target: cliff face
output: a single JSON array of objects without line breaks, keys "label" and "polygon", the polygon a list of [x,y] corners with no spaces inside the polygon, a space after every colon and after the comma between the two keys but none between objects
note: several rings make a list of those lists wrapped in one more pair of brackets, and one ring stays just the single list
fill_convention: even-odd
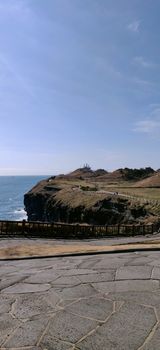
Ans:
[{"label": "cliff face", "polygon": [[87,209],[84,205],[80,205],[76,207],[72,207],[68,205],[61,203],[55,203],[52,199],[48,201],[46,209],[46,215],[45,219],[48,221],[55,221],[73,223],[83,223],[104,225],[107,224],[116,224],[121,222],[125,223],[126,222],[134,222],[136,218],[140,216],[144,217],[146,215],[146,211],[143,207],[135,209],[131,208],[128,209],[128,201],[123,201],[113,202],[111,198],[107,198],[109,199],[104,199],[100,201],[99,200],[91,207]]},{"label": "cliff face", "polygon": [[[103,186],[103,181],[98,183],[97,181],[83,178],[80,173],[77,179],[77,172],[76,174],[76,178],[73,178],[73,172],[71,175],[66,177],[63,175],[44,180],[39,183],[24,196],[24,203],[27,213],[29,221],[41,221],[75,223],[100,224],[101,225],[123,223],[134,223],[143,222],[148,219],[151,215],[147,210],[145,205],[126,197],[121,196],[102,190]],[[101,172],[99,172],[99,177],[101,177]]]},{"label": "cliff face", "polygon": [[46,221],[47,211],[47,204],[50,198],[54,199],[54,196],[59,189],[50,184],[51,179],[47,179],[49,180],[44,180],[40,182],[27,193],[24,196],[24,203],[28,218],[29,221]]},{"label": "cliff face", "polygon": [[[39,221],[75,223],[102,224],[101,225],[109,224],[126,223],[131,223],[135,222],[139,217],[144,218],[147,214],[146,209],[142,206],[133,206],[128,199],[114,199],[110,197],[101,199],[97,198],[97,200],[89,207],[84,204],[82,199],[82,203],[75,206],[66,203],[66,201],[59,201],[55,192],[53,195],[40,193],[34,194],[35,193],[30,193],[25,195],[25,199],[24,201],[29,221]],[[74,193],[73,200],[76,199],[76,193]]]}]

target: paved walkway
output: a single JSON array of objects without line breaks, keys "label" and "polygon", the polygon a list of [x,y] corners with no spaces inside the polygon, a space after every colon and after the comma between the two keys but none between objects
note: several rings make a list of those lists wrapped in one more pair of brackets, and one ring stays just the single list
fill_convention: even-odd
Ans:
[{"label": "paved walkway", "polygon": [[120,253],[88,256],[39,259],[34,260],[0,261],[0,349],[53,350],[158,350],[160,346],[160,281],[160,252],[153,252]]}]

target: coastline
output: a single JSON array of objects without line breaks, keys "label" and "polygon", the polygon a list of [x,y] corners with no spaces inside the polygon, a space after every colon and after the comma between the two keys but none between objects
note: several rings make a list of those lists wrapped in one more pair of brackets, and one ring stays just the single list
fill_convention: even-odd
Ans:
[{"label": "coastline", "polygon": [[27,220],[27,213],[25,212],[24,203],[24,194],[38,182],[46,177],[45,175],[43,176],[22,176],[18,175],[20,176],[0,176],[0,220],[11,220],[16,221]]}]

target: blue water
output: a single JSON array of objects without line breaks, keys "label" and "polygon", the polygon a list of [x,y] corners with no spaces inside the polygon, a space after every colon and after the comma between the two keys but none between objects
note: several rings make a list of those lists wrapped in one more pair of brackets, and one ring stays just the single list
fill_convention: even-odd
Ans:
[{"label": "blue water", "polygon": [[25,213],[23,199],[24,201],[24,194],[32,188],[36,183],[45,178],[50,177],[48,176],[0,176],[0,220],[10,220],[19,221],[27,218],[26,211]]}]

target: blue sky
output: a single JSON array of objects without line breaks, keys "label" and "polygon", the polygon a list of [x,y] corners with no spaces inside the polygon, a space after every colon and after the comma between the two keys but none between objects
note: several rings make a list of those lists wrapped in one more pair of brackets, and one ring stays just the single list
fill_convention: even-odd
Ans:
[{"label": "blue sky", "polygon": [[151,166],[155,169],[159,168],[160,130],[160,49],[159,41],[160,31],[160,0],[111,0],[0,0],[0,175],[49,174],[64,173],[88,163],[93,169],[100,168],[111,170],[122,167],[140,167]]}]

